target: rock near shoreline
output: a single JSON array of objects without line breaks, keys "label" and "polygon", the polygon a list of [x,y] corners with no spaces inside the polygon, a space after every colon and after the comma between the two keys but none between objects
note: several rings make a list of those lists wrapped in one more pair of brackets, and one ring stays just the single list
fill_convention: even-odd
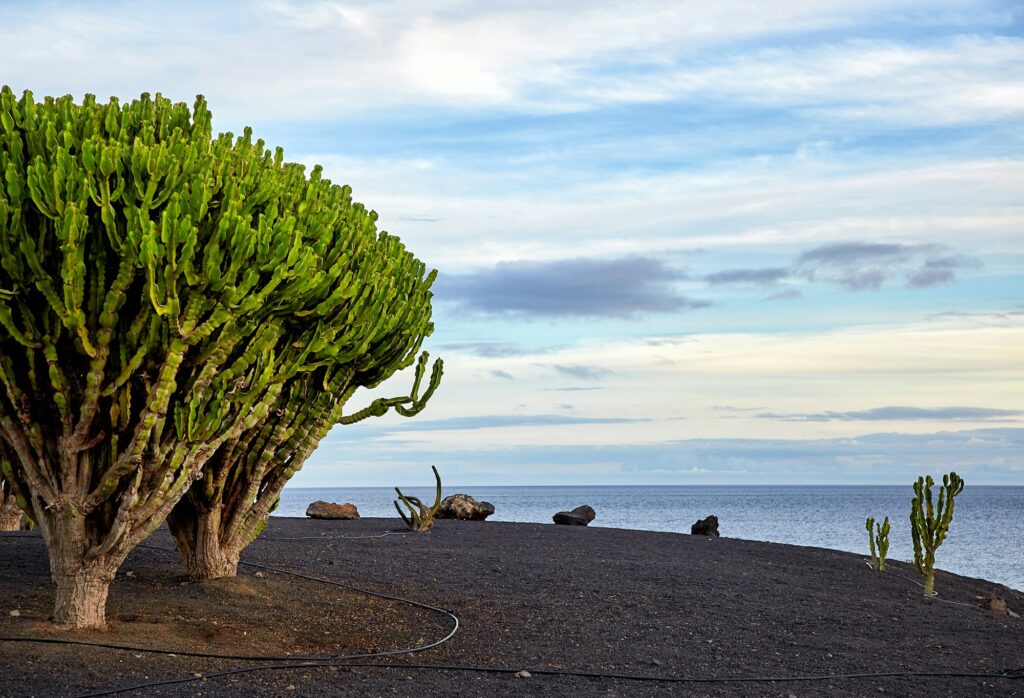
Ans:
[{"label": "rock near shoreline", "polygon": [[719,537],[719,524],[718,517],[714,515],[710,515],[704,519],[699,520],[691,526],[691,535],[701,535],[715,537]]},{"label": "rock near shoreline", "polygon": [[483,521],[495,512],[495,507],[490,502],[480,501],[466,494],[459,493],[446,497],[441,503],[436,515],[437,519],[449,519],[479,521]]},{"label": "rock near shoreline", "polygon": [[316,519],[345,520],[356,520],[361,518],[355,505],[350,503],[340,504],[322,501],[315,501],[308,505],[305,516]]},{"label": "rock near shoreline", "polygon": [[553,517],[554,524],[565,525],[586,526],[596,518],[596,513],[593,508],[588,505],[583,505],[570,511],[564,511],[556,513]]}]

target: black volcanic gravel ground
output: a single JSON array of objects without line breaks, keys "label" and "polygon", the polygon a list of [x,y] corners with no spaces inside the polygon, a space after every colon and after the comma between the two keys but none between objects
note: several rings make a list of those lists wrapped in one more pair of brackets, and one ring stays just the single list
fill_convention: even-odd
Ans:
[{"label": "black volcanic gravel ground", "polygon": [[[452,641],[418,655],[387,660],[395,664],[418,663],[696,677],[787,676],[900,671],[1000,672],[1024,666],[1024,619],[980,610],[976,597],[994,593],[1024,615],[1024,594],[984,581],[939,572],[936,585],[945,603],[924,600],[908,565],[893,563],[895,575],[876,575],[858,555],[820,549],[675,534],[549,525],[439,521],[431,533],[345,539],[330,536],[371,536],[396,527],[398,520],[376,519],[340,522],[274,518],[264,535],[242,555],[245,561],[284,568],[454,610],[462,624]],[[83,635],[57,631],[46,622],[53,602],[47,560],[38,534],[0,536],[0,636],[69,638],[165,649],[168,655],[77,646],[0,642],[0,696],[70,696],[157,680],[193,677],[193,682],[123,694],[153,696],[796,696],[1024,696],[1024,680],[965,678],[839,678],[810,682],[731,682],[678,684],[611,679],[387,668],[297,668],[204,679],[195,676],[259,663],[180,656],[183,650],[232,654],[325,655],[396,649],[444,637],[452,622],[443,615],[317,583],[243,567],[238,578],[206,584],[186,583],[176,557],[146,548],[133,552],[113,585],[108,605],[109,632]],[[171,548],[169,535],[162,529],[147,544]]]}]

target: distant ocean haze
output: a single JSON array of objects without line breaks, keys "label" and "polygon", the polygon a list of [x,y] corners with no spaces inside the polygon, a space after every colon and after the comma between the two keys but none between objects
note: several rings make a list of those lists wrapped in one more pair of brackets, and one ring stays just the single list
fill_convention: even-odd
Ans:
[{"label": "distant ocean haze", "polygon": [[[909,517],[912,488],[908,486],[632,486],[445,487],[445,495],[463,492],[496,505],[491,521],[552,523],[552,514],[586,503],[594,507],[598,515],[592,526],[689,533],[692,523],[712,513],[719,517],[721,536],[842,550],[869,555],[865,520],[869,515],[880,521],[888,515],[891,525],[889,559],[911,561],[913,554]],[[968,486],[956,500],[954,519],[948,536],[936,555],[937,569],[996,582],[1024,591],[1024,486]],[[275,515],[302,517],[309,502],[317,500],[354,503],[363,517],[398,517],[392,505],[395,490],[388,488],[310,488],[286,487]],[[404,492],[432,502],[435,492],[428,488],[410,488]]]}]

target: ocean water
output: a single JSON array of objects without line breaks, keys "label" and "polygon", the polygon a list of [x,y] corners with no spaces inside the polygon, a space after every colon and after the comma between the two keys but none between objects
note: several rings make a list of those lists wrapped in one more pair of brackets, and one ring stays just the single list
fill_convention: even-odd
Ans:
[{"label": "ocean water", "polygon": [[[446,487],[445,494],[463,492],[494,504],[497,512],[488,520],[550,523],[553,513],[589,503],[598,513],[593,526],[688,533],[694,521],[713,513],[719,517],[721,536],[827,548],[869,554],[865,518],[889,516],[891,525],[889,559],[911,561],[913,556],[909,517],[912,488],[892,486],[615,486],[599,487],[575,486],[499,487]],[[956,499],[955,512],[949,535],[936,554],[936,568],[996,582],[1024,591],[1024,487],[968,485]],[[363,517],[395,517],[393,488],[303,488],[287,487],[275,515],[304,516],[307,503],[317,500],[355,503]],[[429,488],[409,488],[407,492],[427,501],[435,495]]]}]

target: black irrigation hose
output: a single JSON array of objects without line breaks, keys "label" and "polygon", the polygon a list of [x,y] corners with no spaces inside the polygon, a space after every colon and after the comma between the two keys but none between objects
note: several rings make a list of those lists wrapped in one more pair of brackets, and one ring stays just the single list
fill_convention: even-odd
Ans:
[{"label": "black irrigation hose", "polygon": [[[517,674],[521,669],[481,666],[367,662],[352,662],[357,659],[409,655],[427,650],[446,642],[458,631],[459,619],[452,611],[395,596],[366,590],[339,582],[254,563],[239,562],[247,566],[339,587],[367,595],[411,605],[450,616],[454,621],[454,627],[444,638],[415,648],[331,657],[328,661],[321,658],[217,655],[212,653],[178,652],[69,640],[17,638],[0,637],[0,641],[27,642],[42,642],[50,644],[77,644],[120,650],[207,658],[258,661],[287,661],[285,663],[239,668],[197,676],[155,681],[82,694],[76,698],[93,698],[158,687],[191,683],[202,680],[266,671],[280,671],[334,667],[352,669],[369,668],[444,671],[502,674]],[[806,682],[848,679],[899,678],[974,678],[1016,680],[1024,679],[1024,666],[999,673],[983,672],[916,672],[912,671],[780,676],[739,676],[713,677],[659,676],[549,669],[525,669],[529,674],[553,676],[684,684],[691,683],[745,683]],[[143,547],[169,553],[174,552],[158,546],[140,545]],[[356,536],[347,538],[376,538],[400,532],[388,532],[377,536]],[[35,537],[13,534],[4,534],[10,537]],[[308,537],[320,540],[330,537]]]},{"label": "black irrigation hose", "polygon": [[[395,535],[410,535],[413,531],[403,530],[390,530],[381,534],[360,536],[314,536],[292,537],[265,537],[261,536],[257,539],[261,541],[288,541],[311,540],[345,540],[368,539],[375,539]],[[423,532],[417,532],[422,534]]]},{"label": "black irrigation hose", "polygon": [[266,671],[284,671],[296,669],[333,668],[357,669],[362,668],[421,670],[501,674],[517,674],[522,671],[535,675],[682,684],[701,683],[755,683],[828,681],[842,679],[909,678],[979,678],[1016,680],[1024,679],[1024,667],[1008,670],[1001,673],[967,672],[879,672],[815,675],[775,676],[687,677],[658,676],[548,669],[522,669],[479,666],[394,663],[354,663],[334,661],[328,662],[294,663],[241,668],[183,678],[163,680],[81,695],[75,698],[94,698],[118,693],[193,682],[242,674]]}]

